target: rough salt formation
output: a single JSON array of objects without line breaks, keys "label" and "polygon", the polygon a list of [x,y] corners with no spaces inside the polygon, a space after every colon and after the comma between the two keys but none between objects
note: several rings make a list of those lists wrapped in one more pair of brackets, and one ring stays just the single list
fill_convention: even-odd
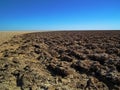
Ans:
[{"label": "rough salt formation", "polygon": [[81,31],[68,31],[66,32],[49,32],[33,33],[16,36],[11,39],[11,40],[0,45],[0,90],[120,90],[120,31],[85,31],[87,32]]}]

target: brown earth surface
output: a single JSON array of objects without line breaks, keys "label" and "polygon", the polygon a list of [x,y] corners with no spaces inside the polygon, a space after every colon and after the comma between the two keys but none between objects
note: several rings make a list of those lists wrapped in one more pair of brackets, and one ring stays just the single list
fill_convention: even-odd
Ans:
[{"label": "brown earth surface", "polygon": [[16,32],[12,31],[11,32],[9,31],[1,31],[0,34],[0,44],[2,44],[2,43],[7,41],[11,39],[13,36],[27,33],[29,32],[25,31],[27,32],[23,31],[25,32],[19,31],[14,31]]},{"label": "brown earth surface", "polygon": [[5,42],[0,45],[0,90],[120,90],[120,31],[61,31],[57,32],[41,32],[18,35],[14,36],[11,40]]}]

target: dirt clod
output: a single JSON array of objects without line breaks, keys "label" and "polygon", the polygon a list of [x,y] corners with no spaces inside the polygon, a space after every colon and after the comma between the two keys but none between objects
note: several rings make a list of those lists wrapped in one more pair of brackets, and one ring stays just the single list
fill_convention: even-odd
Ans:
[{"label": "dirt clod", "polygon": [[58,32],[43,32],[31,33],[18,36],[17,35],[7,42],[0,45],[0,89],[3,90],[120,90],[120,31],[64,31]]}]

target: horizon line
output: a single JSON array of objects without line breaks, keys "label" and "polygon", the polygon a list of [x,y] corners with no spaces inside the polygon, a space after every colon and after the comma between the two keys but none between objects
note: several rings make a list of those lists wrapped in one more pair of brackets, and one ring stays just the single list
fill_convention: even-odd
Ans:
[{"label": "horizon line", "polygon": [[73,30],[75,29],[71,30],[73,29],[68,29],[64,30],[62,29],[58,29],[56,30],[0,30],[0,32],[13,32],[11,31],[20,32],[24,32],[22,31],[26,32],[30,31],[31,32],[40,31],[41,32],[54,31],[120,31],[120,29],[92,29],[94,30],[90,29],[79,29],[81,30],[77,29]]}]

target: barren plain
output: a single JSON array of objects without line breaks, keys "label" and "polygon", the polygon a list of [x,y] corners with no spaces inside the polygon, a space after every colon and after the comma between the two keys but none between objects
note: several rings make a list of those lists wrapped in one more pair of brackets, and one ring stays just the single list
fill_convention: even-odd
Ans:
[{"label": "barren plain", "polygon": [[31,33],[16,35],[10,39],[5,42],[2,41],[1,45],[0,43],[0,90],[120,90],[120,31],[60,31],[52,32],[41,32]]}]

